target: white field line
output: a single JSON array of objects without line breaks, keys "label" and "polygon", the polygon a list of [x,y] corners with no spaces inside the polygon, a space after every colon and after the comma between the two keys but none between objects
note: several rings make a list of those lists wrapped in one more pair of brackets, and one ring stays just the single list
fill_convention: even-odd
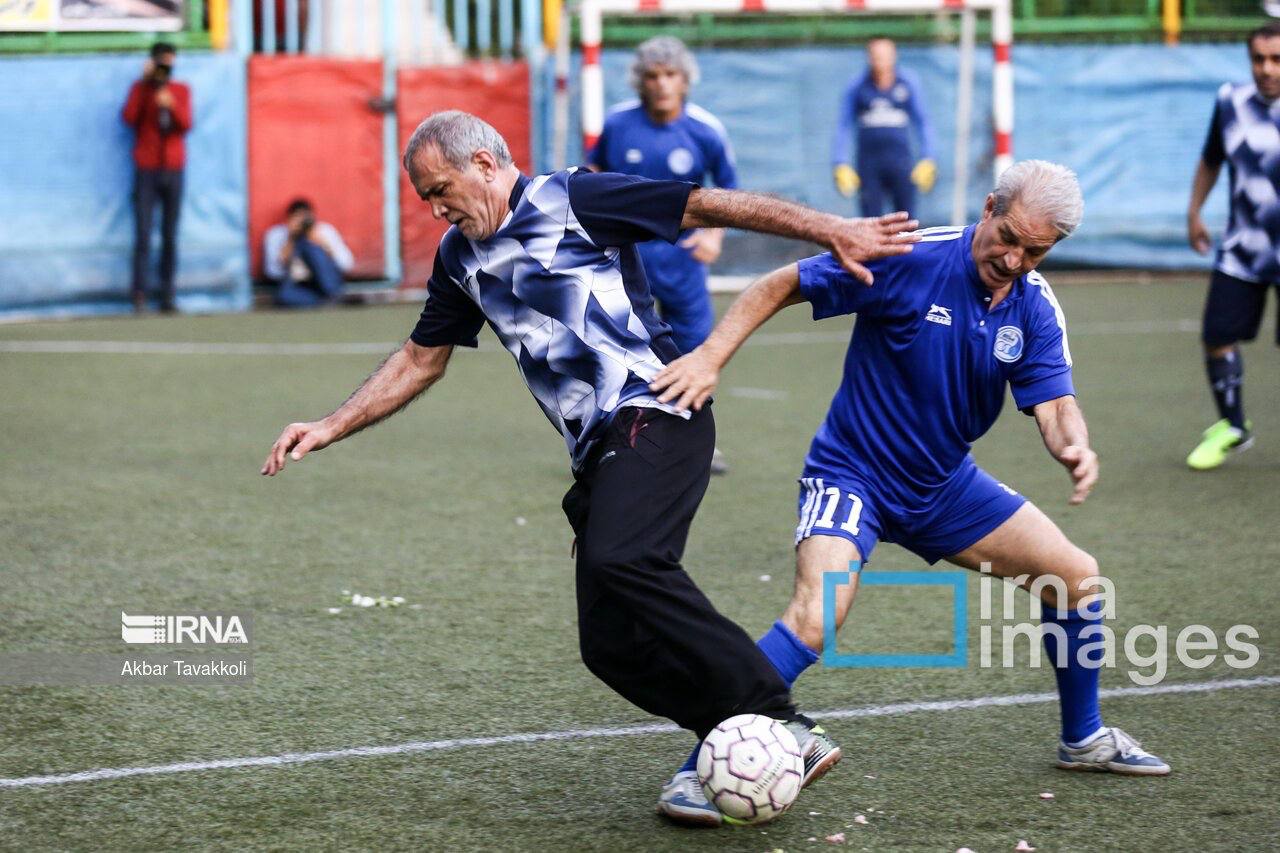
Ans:
[{"label": "white field line", "polygon": [[[161,765],[99,769],[63,774],[0,779],[0,789],[35,787],[81,782],[103,781],[139,776],[166,775],[200,771],[283,766],[340,759],[410,754],[491,746],[632,736],[675,732],[679,730],[674,724],[650,724],[610,728],[583,729],[404,743],[384,746],[367,746],[325,751],[186,762]],[[970,699],[899,703],[812,713],[817,719],[842,719],[902,715],[923,712],[943,712],[983,708],[1041,704],[1057,700],[1056,692],[982,697]],[[1280,676],[1260,676],[1252,678],[1108,689],[1099,692],[1103,698],[1214,692],[1237,689],[1280,686]]]},{"label": "white field line", "polygon": [[[244,356],[387,355],[402,344],[395,341],[379,342],[321,343],[96,341],[90,340],[0,340],[0,353],[55,354],[231,355]],[[1197,332],[1200,327],[1199,321],[1191,319],[1160,320],[1106,321],[1076,324],[1068,328],[1070,336],[1164,334]],[[747,346],[780,346],[847,343],[849,332],[802,332],[759,333],[748,340]],[[497,352],[502,349],[490,342],[481,342],[481,351]]]}]

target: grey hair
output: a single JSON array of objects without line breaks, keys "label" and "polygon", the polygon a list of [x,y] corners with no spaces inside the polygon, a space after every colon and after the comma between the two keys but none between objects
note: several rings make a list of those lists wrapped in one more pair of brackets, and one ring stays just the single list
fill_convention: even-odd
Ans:
[{"label": "grey hair", "polygon": [[1014,200],[1019,201],[1024,209],[1049,219],[1059,233],[1059,239],[1069,237],[1078,227],[1083,217],[1084,203],[1077,175],[1066,166],[1042,160],[1027,160],[1016,163],[999,176],[994,192],[994,214],[1001,215],[1006,214]]},{"label": "grey hair", "polygon": [[655,66],[665,66],[679,69],[691,86],[699,81],[699,68],[692,54],[681,40],[670,36],[658,36],[646,40],[638,46],[629,69],[629,84],[637,93],[641,92],[644,73]]},{"label": "grey hair", "polygon": [[448,110],[434,113],[421,122],[411,136],[405,148],[403,159],[404,168],[409,171],[413,161],[424,146],[435,145],[445,160],[457,169],[465,169],[474,154],[481,149],[486,150],[493,154],[499,168],[513,165],[513,160],[506,142],[500,133],[488,123],[473,115],[459,110]]}]

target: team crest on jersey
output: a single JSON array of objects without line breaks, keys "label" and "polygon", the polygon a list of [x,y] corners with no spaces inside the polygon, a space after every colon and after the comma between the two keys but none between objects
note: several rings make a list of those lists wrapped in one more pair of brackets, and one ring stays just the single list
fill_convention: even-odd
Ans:
[{"label": "team crest on jersey", "polygon": [[688,149],[681,147],[677,147],[669,153],[667,162],[668,166],[673,173],[683,175],[692,171],[694,164],[694,159],[692,154]]},{"label": "team crest on jersey", "polygon": [[639,164],[643,159],[643,154],[638,148],[629,148],[625,154],[625,159],[628,164]]},{"label": "team crest on jersey", "polygon": [[1024,337],[1021,329],[1014,326],[1001,326],[997,333],[993,350],[995,357],[1003,362],[1010,363],[1016,362],[1022,355],[1024,344]]},{"label": "team crest on jersey", "polygon": [[899,83],[893,88],[893,96],[896,101],[906,101],[909,95],[909,94],[905,86]]},{"label": "team crest on jersey", "polygon": [[952,326],[952,320],[951,309],[936,304],[932,304],[925,318],[927,321],[946,326]]}]

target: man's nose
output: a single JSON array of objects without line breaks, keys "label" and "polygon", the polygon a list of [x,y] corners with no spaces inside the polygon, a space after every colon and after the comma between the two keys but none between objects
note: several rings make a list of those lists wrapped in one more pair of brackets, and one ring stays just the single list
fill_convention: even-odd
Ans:
[{"label": "man's nose", "polygon": [[444,219],[446,215],[447,211],[446,207],[441,203],[437,202],[432,202],[430,206],[433,217],[437,219]]}]

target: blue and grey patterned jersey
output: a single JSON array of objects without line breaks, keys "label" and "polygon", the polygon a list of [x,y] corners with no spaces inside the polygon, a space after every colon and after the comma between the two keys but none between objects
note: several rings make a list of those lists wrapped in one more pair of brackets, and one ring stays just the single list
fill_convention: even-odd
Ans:
[{"label": "blue and grey patterned jersey", "polygon": [[1202,153],[1203,162],[1212,167],[1228,164],[1230,191],[1230,213],[1227,227],[1218,251],[1215,267],[1225,274],[1248,281],[1263,282],[1280,282],[1280,101],[1270,103],[1260,97],[1253,83],[1236,85],[1228,83],[1219,88],[1212,122]]},{"label": "blue and grey patterned jersey", "polygon": [[518,363],[522,376],[547,418],[563,435],[575,469],[582,465],[600,431],[616,410],[624,405],[654,407],[688,418],[688,413],[657,401],[647,385],[665,364],[679,356],[668,326],[659,318],[634,244],[656,238],[675,241],[693,184],[574,169],[529,179],[521,175],[510,197],[510,213],[493,236],[485,240],[469,240],[454,226],[443,237],[428,284],[428,297],[411,339],[420,346],[476,345],[476,335],[486,321]]}]

